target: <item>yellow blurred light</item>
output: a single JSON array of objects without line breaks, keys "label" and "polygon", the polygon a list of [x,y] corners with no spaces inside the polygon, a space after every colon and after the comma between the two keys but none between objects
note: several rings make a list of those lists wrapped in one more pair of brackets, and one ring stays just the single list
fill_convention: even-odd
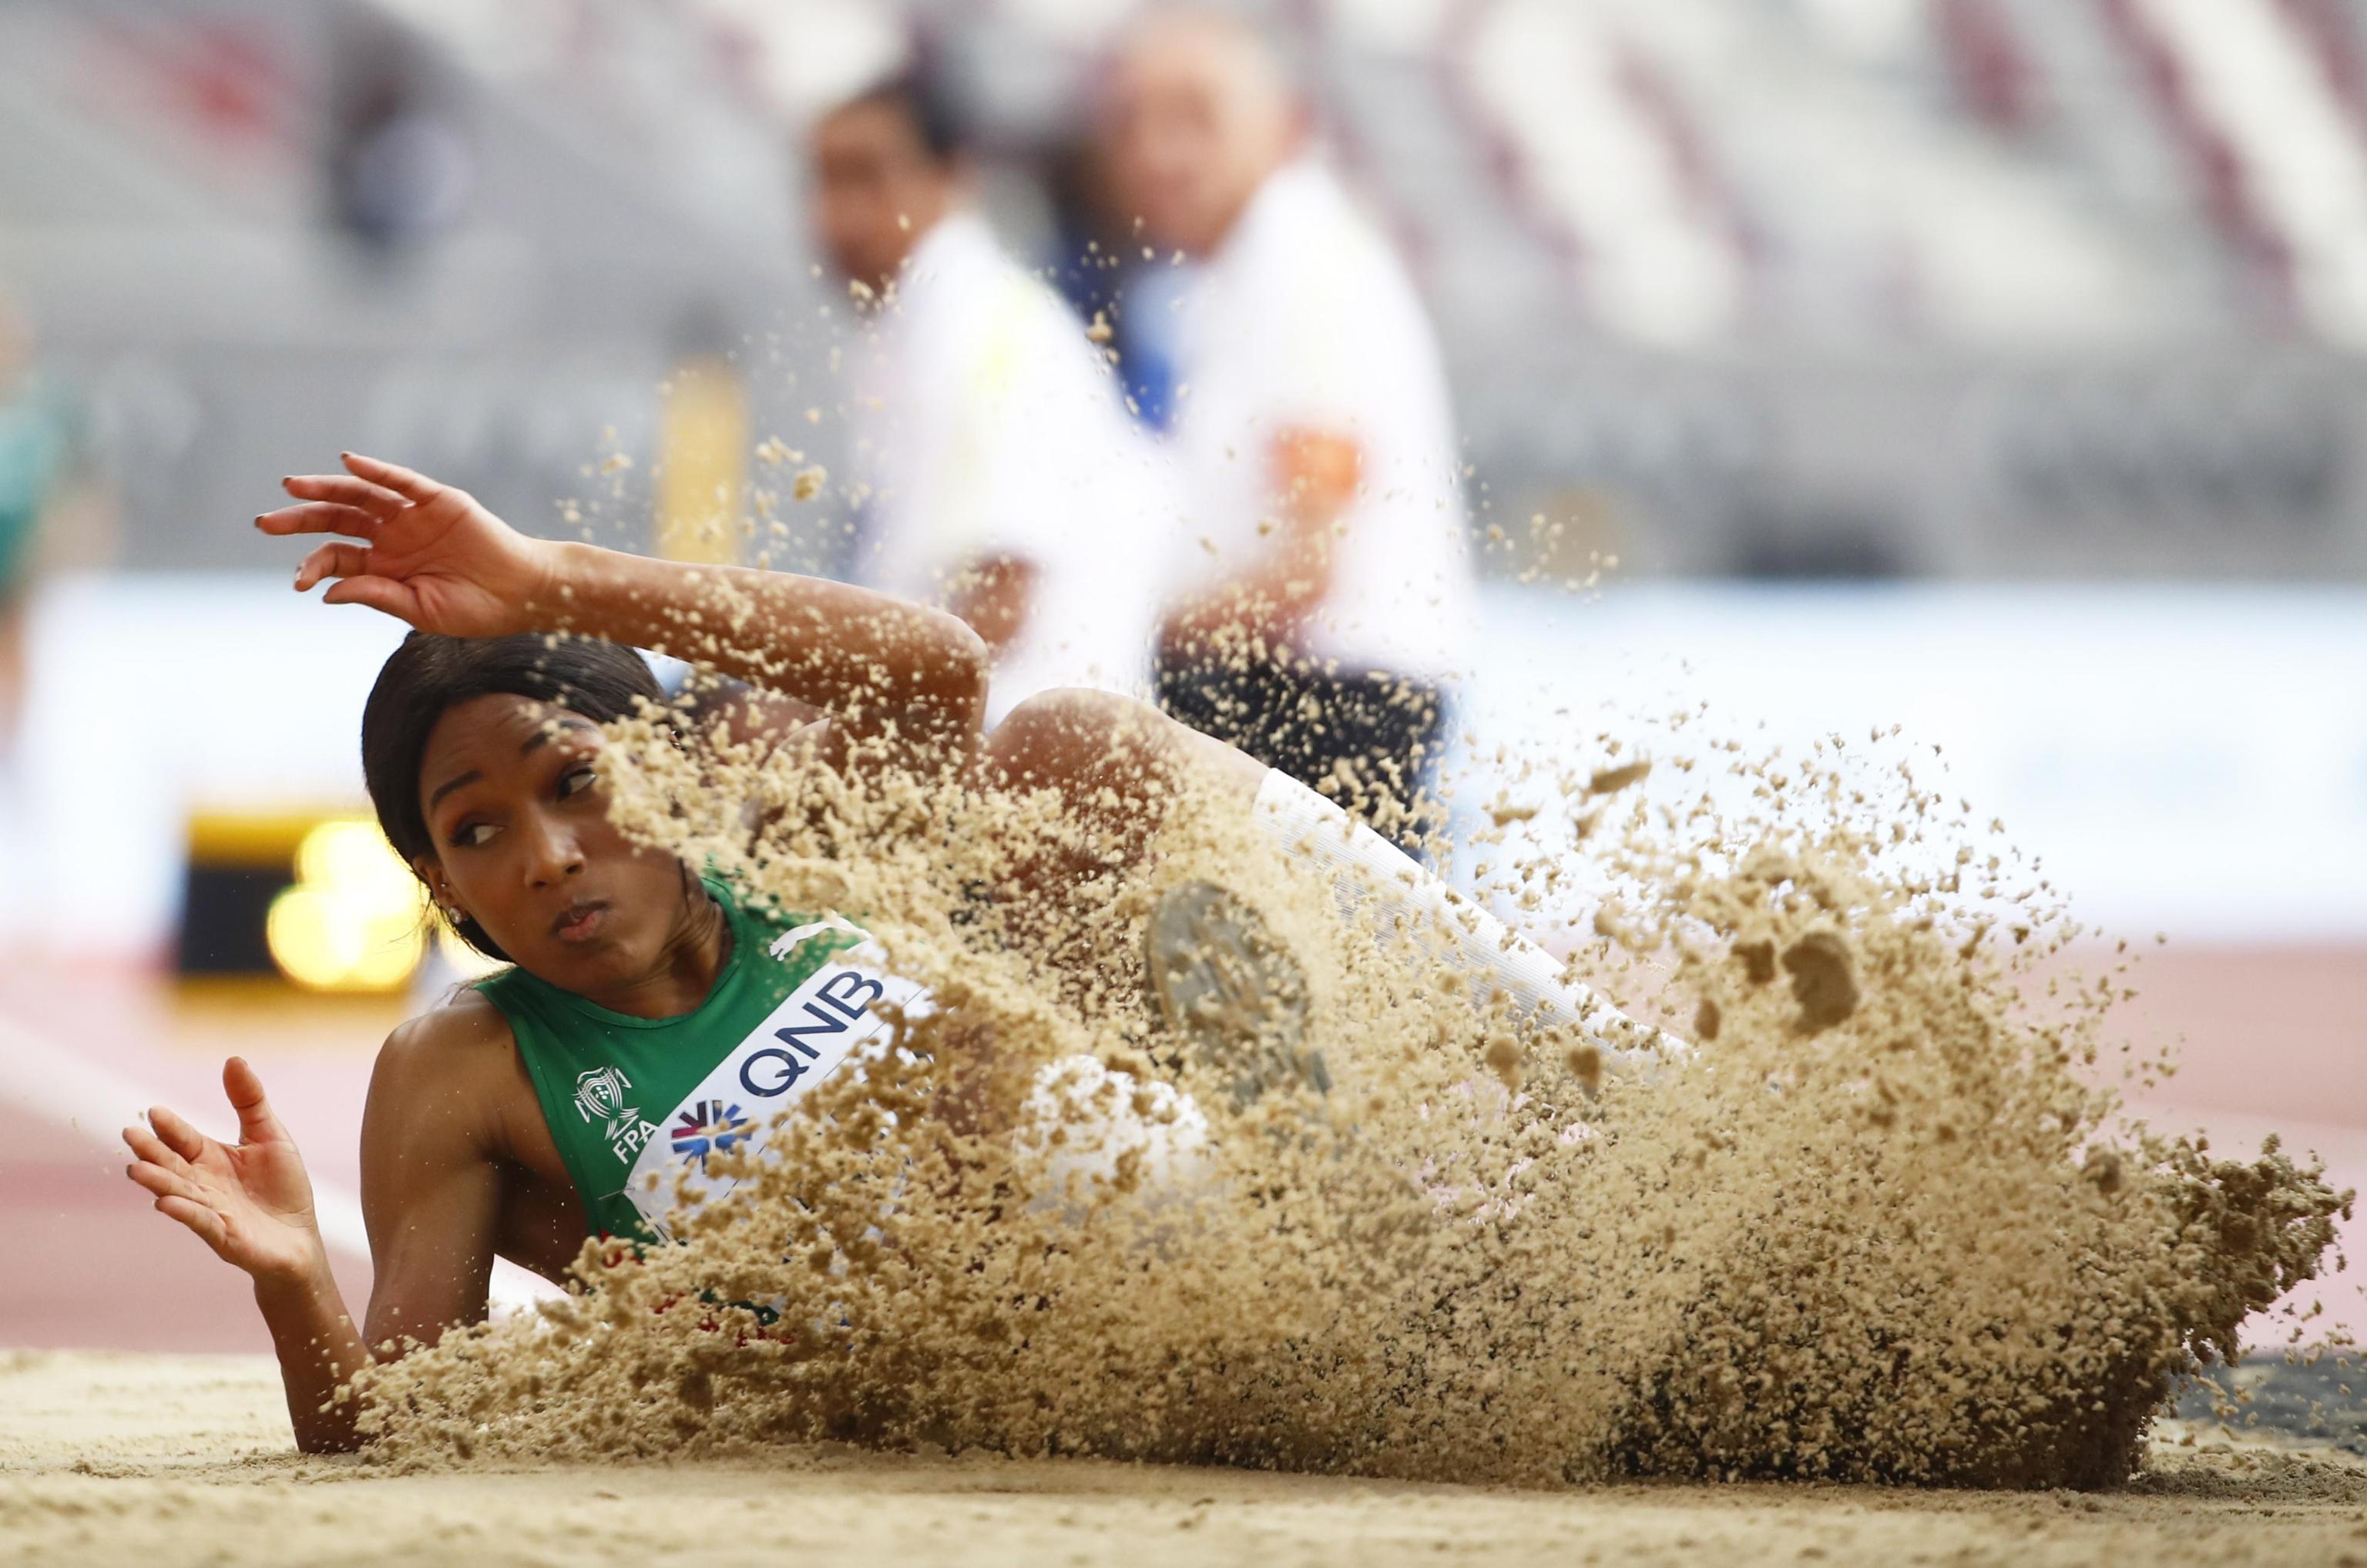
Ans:
[{"label": "yellow blurred light", "polygon": [[295,858],[299,881],[314,886],[348,889],[390,906],[398,903],[418,903],[422,892],[414,875],[394,852],[374,822],[364,819],[333,819],[317,824],[300,841]]},{"label": "yellow blurred light", "polygon": [[420,915],[415,910],[393,918],[381,912],[369,917],[364,924],[364,947],[348,971],[350,982],[357,989],[394,991],[407,982],[418,966],[427,948]]},{"label": "yellow blurred light", "polygon": [[416,969],[425,951],[425,892],[389,846],[376,825],[366,819],[333,819],[315,825],[301,841],[295,860],[300,881],[275,898],[266,919],[266,939],[274,960],[290,980],[311,990],[379,993],[400,988]]},{"label": "yellow blurred light", "polygon": [[730,564],[739,560],[741,533],[738,526],[745,486],[750,418],[746,391],[735,368],[726,359],[705,355],[678,363],[671,379],[663,415],[656,486],[655,553],[671,560],[705,564]]},{"label": "yellow blurred light", "polygon": [[313,989],[333,989],[351,963],[340,949],[340,924],[327,915],[325,896],[311,889],[300,885],[284,890],[272,903],[266,920],[266,942],[275,961],[292,981]]}]

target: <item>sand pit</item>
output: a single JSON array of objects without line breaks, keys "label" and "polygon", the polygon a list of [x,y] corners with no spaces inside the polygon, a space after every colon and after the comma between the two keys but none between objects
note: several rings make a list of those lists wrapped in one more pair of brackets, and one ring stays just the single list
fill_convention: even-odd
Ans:
[{"label": "sand pit", "polygon": [[[613,747],[618,820],[679,855],[730,868],[789,909],[859,908],[893,964],[942,1005],[901,1018],[898,1049],[814,1087],[760,1154],[709,1155],[680,1181],[739,1183],[672,1216],[673,1246],[588,1250],[578,1297],[368,1371],[357,1421],[377,1461],[401,1471],[574,1459],[708,1460],[828,1440],[1479,1484],[1597,1484],[1632,1477],[2110,1488],[2136,1471],[2151,1417],[2186,1370],[2238,1354],[2243,1322],[2334,1263],[2334,1226],[2352,1200],[2271,1142],[2248,1163],[2135,1127],[2083,1075],[2104,1050],[2108,979],[2025,1006],[2018,977],[2061,937],[2006,852],[1980,856],[1902,758],[1887,800],[1860,766],[1705,748],[1705,767],[1750,789],[1741,812],[1642,797],[1635,752],[1606,744],[1603,768],[1544,785],[1569,842],[1512,869],[1510,902],[1587,855],[1624,876],[1569,967],[1692,1036],[1540,1021],[1445,955],[1455,916],[1342,919],[1314,848],[1276,857],[1248,807],[1183,777],[1149,855],[1039,794],[811,769],[792,755],[743,759],[627,728]],[[1311,1000],[1305,1029],[1331,1085],[1244,1098],[1205,1054],[1179,1050],[1142,1012],[1144,920],[1163,885],[1240,889],[1299,959]],[[1015,886],[1044,863],[1096,867],[1059,901],[980,905],[968,890]],[[780,803],[752,846],[739,801]],[[1165,1078],[1197,1101],[1195,1124],[1148,1085]],[[1924,841],[1959,846],[1935,870]]]},{"label": "sand pit", "polygon": [[[1543,913],[1574,873],[1600,884],[1555,951],[1527,948],[1320,799],[1285,810],[1133,707],[1070,697],[1015,715],[978,767],[964,748],[751,744],[697,686],[606,722],[595,756],[607,819],[673,869],[710,869],[719,902],[770,909],[738,950],[832,942],[801,1023],[750,1037],[733,1093],[784,1101],[761,1143],[656,1135],[613,1062],[577,1074],[577,1110],[649,1138],[626,1214],[577,1255],[569,1298],[415,1348],[344,1346],[335,1395],[297,1381],[308,1448],[368,1447],[360,1464],[229,1471],[271,1483],[343,1478],[387,1517],[324,1517],[344,1540],[401,1544],[453,1497],[472,1560],[493,1536],[553,1557],[833,1534],[851,1551],[1041,1554],[1046,1532],[1087,1524],[1116,1550],[1179,1526],[1193,1559],[1364,1544],[1701,1554],[1903,1557],[1933,1534],[2028,1531],[2032,1507],[1949,1488],[2112,1494],[2055,1509],[2153,1536],[2076,1548],[2230,1555],[2186,1511],[2275,1497],[2360,1527],[2360,1472],[2348,1459],[2160,1449],[2154,1416],[2185,1375],[2242,1352],[2246,1323],[2329,1267],[2354,1196],[2269,1138],[2249,1161],[2128,1119],[2091,1068],[2144,1087],[2171,1069],[2142,1053],[2108,1074],[2124,966],[2030,994],[2031,967],[2074,938],[2055,888],[1892,734],[1761,753],[1670,714],[1651,744],[1605,733],[1579,766],[1523,772],[1488,809],[1474,886],[1507,909]],[[678,617],[695,655],[765,618],[730,583]],[[1334,779],[1383,828],[1406,822],[1393,794]],[[1931,1487],[1921,1498],[1833,1489],[1860,1482]],[[561,643],[519,640],[539,670]],[[748,1114],[719,1098],[702,1129]]]},{"label": "sand pit", "polygon": [[2118,1493],[1999,1494],[1790,1485],[1617,1485],[1552,1494],[1081,1461],[899,1456],[842,1448],[783,1448],[758,1460],[667,1464],[576,1464],[403,1476],[353,1460],[308,1460],[290,1452],[274,1368],[264,1358],[53,1355],[0,1360],[0,1557],[27,1568],[170,1562],[597,1563],[949,1561],[1053,1564],[1266,1562],[1390,1563],[1482,1556],[1497,1562],[1905,1563],[1914,1562],[2367,1563],[2367,1464],[2337,1453],[2233,1443],[2205,1427],[2191,1449],[2157,1439],[2137,1481]]}]

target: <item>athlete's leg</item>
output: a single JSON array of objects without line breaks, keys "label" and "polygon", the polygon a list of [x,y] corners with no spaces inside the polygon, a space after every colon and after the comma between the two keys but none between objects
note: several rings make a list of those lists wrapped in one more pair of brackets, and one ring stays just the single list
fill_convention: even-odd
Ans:
[{"label": "athlete's leg", "polygon": [[1682,1051],[1681,1042],[1634,1023],[1583,984],[1563,978],[1563,964],[1371,829],[1352,820],[1339,806],[1277,771],[1263,778],[1252,805],[1256,820],[1284,852],[1323,869],[1345,920],[1368,916],[1381,931],[1418,946],[1432,960],[1449,965],[1473,981],[1473,1004],[1484,1010],[1501,1007],[1525,1024],[1542,1028],[1574,1027],[1605,1053],[1603,1067],[1626,1072],[1649,1066],[1659,1053]]},{"label": "athlete's leg", "polygon": [[[1253,817],[1281,852],[1322,869],[1346,918],[1366,914],[1380,926],[1469,976],[1476,1006],[1502,1006],[1540,1026],[1576,1026],[1607,1053],[1608,1067],[1644,1065],[1654,1032],[1636,1027],[1581,984],[1563,982],[1560,964],[1405,854],[1307,787],[1172,721],[1140,702],[1095,691],[1059,691],[1023,701],[986,744],[989,762],[1005,781],[1060,790],[1073,812],[1100,830],[1104,850],[1134,858],[1145,853],[1169,803],[1186,788],[1214,789],[1249,804]],[[1211,915],[1205,892],[1176,925],[1206,940],[1229,922]],[[1243,952],[1254,952],[1265,938],[1253,931],[1239,941]]]},{"label": "athlete's leg", "polygon": [[1057,906],[1062,890],[1109,867],[1131,867],[1146,856],[1172,805],[1188,790],[1210,790],[1243,802],[1253,798],[1266,769],[1232,748],[1178,724],[1144,702],[1089,688],[1064,688],[1036,694],[1017,704],[982,744],[980,768],[989,781],[1009,789],[1054,790],[1079,833],[1078,841],[1061,849],[1034,844],[1026,864],[1015,869],[1021,894]]},{"label": "athlete's leg", "polygon": [[1017,704],[984,744],[984,759],[992,778],[1009,786],[1055,788],[1094,821],[1139,823],[1146,809],[1159,814],[1182,788],[1214,788],[1244,801],[1253,797],[1269,769],[1243,753],[1175,722],[1143,701],[1091,688],[1063,688],[1039,693]]}]

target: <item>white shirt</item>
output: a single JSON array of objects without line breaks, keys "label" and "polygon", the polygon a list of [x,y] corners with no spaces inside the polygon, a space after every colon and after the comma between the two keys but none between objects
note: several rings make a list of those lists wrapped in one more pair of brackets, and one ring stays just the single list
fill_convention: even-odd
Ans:
[{"label": "white shirt", "polygon": [[1359,447],[1363,489],[1342,517],[1331,590],[1308,620],[1308,653],[1338,658],[1343,676],[1374,671],[1433,677],[1449,674],[1461,655],[1472,594],[1467,528],[1444,374],[1434,336],[1410,279],[1388,244],[1327,169],[1304,161],[1274,173],[1253,196],[1184,308],[1175,437],[1191,514],[1175,573],[1179,597],[1253,568],[1267,544],[1260,524],[1280,514],[1273,468],[1275,438],[1295,428],[1348,437]]},{"label": "white shirt", "polygon": [[872,487],[857,580],[908,598],[940,601],[948,579],[985,554],[1024,558],[1036,573],[1030,619],[997,663],[991,686],[990,718],[996,721],[1022,698],[1058,686],[1088,686],[1139,696],[1147,684],[1160,553],[1180,526],[1168,459],[1127,415],[1111,366],[1057,293],[1010,260],[979,217],[960,212],[940,221],[920,242],[871,338],[850,356],[858,476]]}]

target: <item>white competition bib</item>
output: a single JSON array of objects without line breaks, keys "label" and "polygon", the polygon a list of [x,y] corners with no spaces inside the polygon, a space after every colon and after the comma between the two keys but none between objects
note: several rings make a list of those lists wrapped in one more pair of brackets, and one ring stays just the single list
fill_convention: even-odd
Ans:
[{"label": "white competition bib", "polygon": [[[858,946],[832,955],[711,1071],[672,1112],[640,1151],[626,1185],[627,1196],[660,1239],[671,1239],[664,1221],[677,1207],[703,1202],[732,1190],[739,1178],[709,1172],[708,1154],[756,1151],[777,1116],[852,1057],[879,1058],[896,1035],[895,1014],[915,1021],[936,1011],[923,986],[889,972],[884,951],[866,937]],[[810,938],[861,933],[844,921],[828,920],[790,929],[770,945],[771,957],[785,960]]]}]

